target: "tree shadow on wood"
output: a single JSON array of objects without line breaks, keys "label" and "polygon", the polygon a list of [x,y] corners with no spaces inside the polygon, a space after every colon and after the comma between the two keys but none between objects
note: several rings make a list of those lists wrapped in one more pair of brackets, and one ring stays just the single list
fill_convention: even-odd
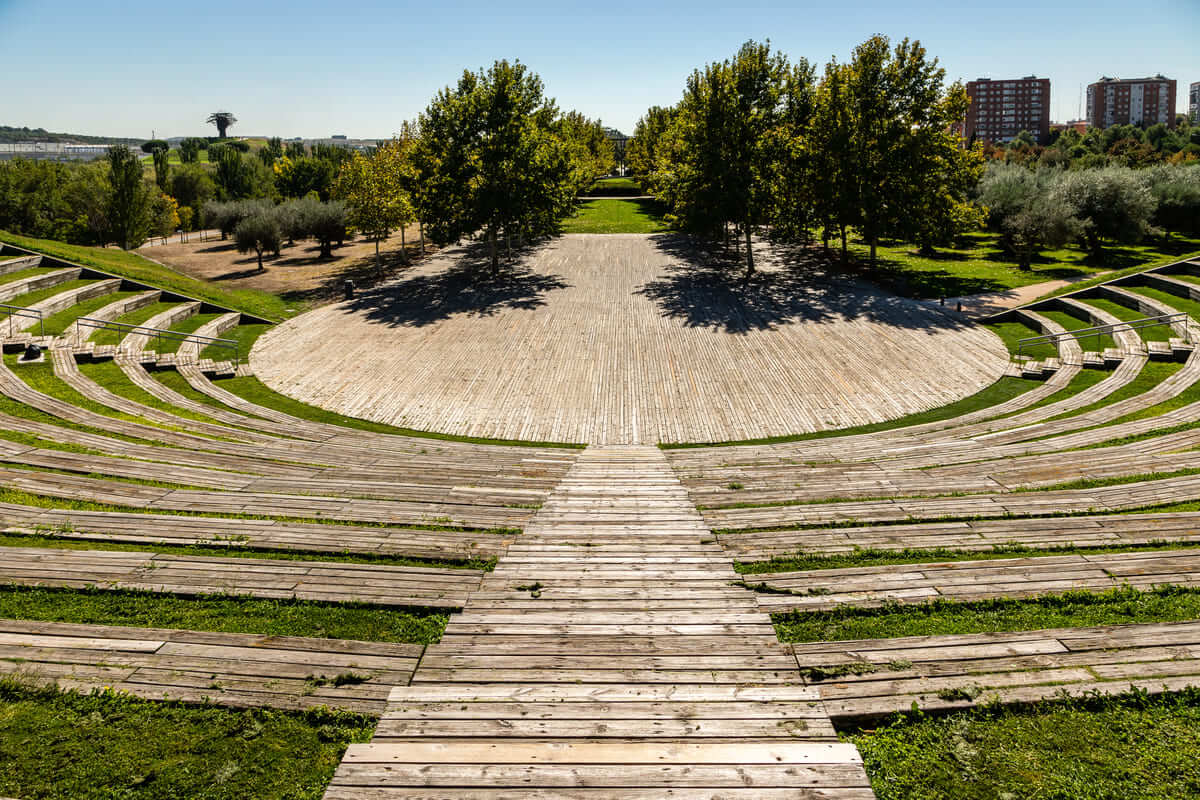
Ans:
[{"label": "tree shadow on wood", "polygon": [[417,275],[364,292],[346,305],[350,310],[366,313],[368,319],[394,327],[404,326],[423,327],[457,315],[489,316],[508,309],[531,310],[546,304],[545,295],[549,292],[570,287],[558,276],[534,272],[530,266],[536,247],[515,250],[511,262],[502,261],[497,274],[493,276],[486,246],[482,243],[468,244],[454,252],[452,264],[437,273]]},{"label": "tree shadow on wood", "polygon": [[646,283],[635,291],[658,305],[663,316],[681,321],[685,326],[707,328],[740,335],[756,330],[771,330],[793,323],[822,323],[858,319],[892,326],[933,331],[968,328],[972,323],[924,307],[830,270],[828,261],[817,248],[755,244],[756,273],[746,279],[744,253],[710,245],[684,235],[665,235],[651,238],[658,249],[672,259],[662,278]]}]

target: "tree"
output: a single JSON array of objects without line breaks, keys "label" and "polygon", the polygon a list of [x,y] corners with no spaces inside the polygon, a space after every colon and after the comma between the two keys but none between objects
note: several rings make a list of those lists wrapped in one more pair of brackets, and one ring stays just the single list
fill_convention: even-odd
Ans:
[{"label": "tree", "polygon": [[833,60],[826,64],[824,75],[816,92],[812,122],[805,143],[811,166],[814,220],[822,227],[822,237],[826,250],[831,233],[837,232],[841,245],[841,259],[844,264],[848,259],[847,230],[858,222],[860,213],[858,176],[852,154],[854,126],[847,84],[849,68]]},{"label": "tree", "polygon": [[626,158],[629,168],[645,190],[651,190],[651,177],[656,170],[660,145],[675,116],[675,109],[653,106],[638,121],[631,139],[626,146]]},{"label": "tree", "polygon": [[225,146],[210,149],[210,160],[216,153],[216,163],[215,178],[222,198],[231,200],[273,196],[275,191],[274,174],[259,159]]},{"label": "tree", "polygon": [[978,202],[986,209],[990,226],[999,231],[1001,244],[1016,257],[1021,270],[1030,270],[1033,255],[1044,247],[1059,247],[1082,234],[1083,223],[1074,215],[1073,207],[1052,191],[1062,173],[1046,169],[1035,171],[1014,164],[996,163],[989,167],[979,185]]},{"label": "tree", "polygon": [[283,197],[300,198],[311,192],[316,192],[322,200],[328,200],[336,172],[334,164],[328,160],[312,157],[303,157],[295,159],[285,156],[274,163],[273,170],[275,186]]},{"label": "tree", "polygon": [[332,258],[332,247],[334,241],[341,241],[345,238],[347,219],[345,205],[339,201],[321,202],[313,198],[305,198],[299,202],[300,224],[306,234],[317,240],[320,248],[319,258],[324,259]]},{"label": "tree", "polygon": [[210,114],[206,121],[207,123],[216,125],[218,132],[218,138],[222,140],[226,138],[228,128],[235,124],[237,120],[236,116],[232,113],[227,111],[218,111]]},{"label": "tree", "polygon": [[1152,168],[1147,174],[1151,191],[1155,198],[1157,207],[1155,221],[1166,230],[1192,234],[1200,231],[1200,165],[1163,165]]},{"label": "tree", "polygon": [[[679,142],[672,152],[674,179],[668,195],[675,216],[684,228],[703,235],[719,236],[730,222],[745,239],[747,276],[755,271],[752,243],[753,229],[771,220],[775,207],[771,181],[779,168],[781,138],[778,133],[785,123],[784,113],[794,75],[786,57],[766,45],[748,41],[731,60],[711,64],[691,75],[671,127]],[[800,71],[811,84],[811,71],[805,62],[800,65]]]},{"label": "tree", "polygon": [[569,150],[568,157],[571,163],[571,181],[577,194],[588,190],[598,178],[611,173],[615,168],[615,152],[613,144],[606,134],[603,126],[599,120],[589,120],[581,113],[573,111],[562,115],[558,122],[557,133]]},{"label": "tree", "polygon": [[141,146],[142,151],[148,154],[152,154],[158,151],[165,151],[169,150],[169,144],[167,141],[159,139],[154,139],[145,142]]},{"label": "tree", "polygon": [[502,230],[534,235],[552,230],[558,219],[571,209],[570,165],[565,146],[553,129],[559,113],[552,101],[544,97],[542,81],[518,62],[497,61],[488,71],[464,72],[456,86],[442,89],[419,118],[421,137],[413,153],[414,163],[423,180],[420,214],[433,240],[444,245],[481,231],[489,246],[492,274],[498,271],[497,237]]},{"label": "tree", "polygon": [[235,228],[234,235],[238,252],[246,253],[252,250],[256,253],[259,272],[265,271],[262,257],[264,251],[278,252],[281,242],[281,233],[279,223],[274,215],[265,210],[259,210],[241,220]]},{"label": "tree", "polygon": [[185,163],[171,171],[168,193],[178,201],[181,207],[189,207],[197,211],[217,195],[217,187],[208,169],[196,163]]},{"label": "tree", "polygon": [[140,161],[128,147],[116,145],[108,148],[107,157],[110,173],[109,177],[110,191],[107,208],[107,217],[110,227],[110,238],[127,251],[139,246],[145,241],[151,225],[150,211],[151,197],[145,184],[143,168]]},{"label": "tree", "polygon": [[334,189],[336,196],[345,201],[348,211],[348,222],[375,241],[375,265],[380,266],[379,242],[393,229],[399,228],[403,232],[405,225],[415,220],[415,212],[405,190],[405,175],[410,169],[404,142],[398,138],[380,145],[370,157],[358,152],[343,167],[337,178]]},{"label": "tree", "polygon": [[282,140],[278,137],[271,137],[262,148],[258,150],[257,155],[264,164],[269,167],[273,166],[275,162],[283,156],[283,149]]},{"label": "tree", "polygon": [[207,141],[198,137],[189,137],[181,141],[179,146],[180,160],[183,164],[195,163],[199,161],[199,152],[207,148]]},{"label": "tree", "polygon": [[1144,235],[1154,230],[1151,220],[1156,208],[1156,202],[1145,176],[1132,169],[1117,167],[1066,172],[1057,183],[1052,194],[1056,200],[1068,204],[1082,224],[1082,238],[1096,260],[1103,258],[1103,245],[1106,240],[1124,243],[1138,242]]},{"label": "tree", "polygon": [[167,187],[170,170],[169,161],[169,150],[165,149],[156,149],[152,154],[155,176],[155,181],[160,191],[166,191]]}]

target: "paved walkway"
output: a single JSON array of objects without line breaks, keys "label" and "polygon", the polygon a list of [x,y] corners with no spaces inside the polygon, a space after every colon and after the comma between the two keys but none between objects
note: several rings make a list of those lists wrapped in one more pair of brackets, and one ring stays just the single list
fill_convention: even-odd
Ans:
[{"label": "paved walkway", "polygon": [[815,691],[805,687],[787,646],[779,644],[768,616],[756,607],[755,594],[730,585],[738,577],[656,447],[611,447],[586,450],[522,535],[448,626],[441,643],[428,647],[411,685],[395,688],[372,743],[351,745],[328,791],[327,800],[392,796],[410,798],[784,798],[873,798],[855,747],[838,741]]},{"label": "paved walkway", "polygon": [[837,428],[881,421],[953,402],[995,381],[1008,365],[1008,355],[998,337],[951,314],[842,278],[826,280],[816,264],[799,263],[787,253],[762,246],[759,277],[745,285],[738,265],[715,263],[677,235],[566,235],[535,249],[493,283],[478,277],[487,266],[471,260],[471,251],[459,247],[416,267],[406,278],[349,302],[323,307],[277,326],[260,337],[250,357],[255,375],[274,389],[331,410],[407,427],[473,436],[600,444],[723,441]]}]

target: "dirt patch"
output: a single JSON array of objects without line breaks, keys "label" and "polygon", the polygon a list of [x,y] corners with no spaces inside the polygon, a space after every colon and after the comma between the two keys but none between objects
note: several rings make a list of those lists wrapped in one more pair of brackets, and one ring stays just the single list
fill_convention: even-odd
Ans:
[{"label": "dirt patch", "polygon": [[[351,279],[358,288],[366,288],[398,276],[421,257],[418,229],[414,226],[405,232],[406,248],[401,250],[401,237],[398,232],[380,243],[380,262],[376,263],[374,241],[361,238],[352,238],[333,250],[334,259],[319,259],[319,246],[313,241],[299,241],[283,247],[279,258],[264,256],[264,270],[259,272],[255,253],[239,254],[233,241],[214,238],[203,241],[193,238],[190,242],[162,244],[141,248],[141,254],[189,276],[212,282],[229,289],[255,289],[273,293],[297,304],[297,309],[313,307],[342,297],[344,280]],[[437,249],[427,242],[426,253],[431,254]]]}]

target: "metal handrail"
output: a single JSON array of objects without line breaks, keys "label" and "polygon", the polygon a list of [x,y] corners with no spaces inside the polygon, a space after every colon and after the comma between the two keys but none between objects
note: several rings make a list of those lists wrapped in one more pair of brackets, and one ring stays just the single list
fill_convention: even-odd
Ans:
[{"label": "metal handrail", "polygon": [[122,332],[126,335],[133,334],[152,336],[159,342],[165,339],[183,342],[191,341],[208,346],[215,346],[234,350],[234,364],[240,364],[239,344],[237,340],[217,337],[213,337],[191,333],[184,333],[163,329],[86,317],[80,317],[75,320],[77,332],[80,326],[90,328],[112,330]]},{"label": "metal handrail", "polygon": [[1183,320],[1185,333],[1183,338],[1190,343],[1190,326],[1186,324],[1188,317],[1187,312],[1176,312],[1169,314],[1152,316],[1126,321],[1024,338],[1018,340],[1018,349],[1016,355],[1020,358],[1024,347],[1044,343],[1056,343],[1064,338],[1082,339],[1095,334],[1098,346],[1100,336],[1111,333],[1119,329],[1137,330],[1143,328],[1170,324]]},{"label": "metal handrail", "polygon": [[8,316],[9,333],[9,337],[13,336],[12,323],[13,316],[26,316],[38,319],[39,329],[39,336],[44,336],[44,316],[41,310],[34,308],[22,307],[0,303],[0,311],[7,312]]}]

